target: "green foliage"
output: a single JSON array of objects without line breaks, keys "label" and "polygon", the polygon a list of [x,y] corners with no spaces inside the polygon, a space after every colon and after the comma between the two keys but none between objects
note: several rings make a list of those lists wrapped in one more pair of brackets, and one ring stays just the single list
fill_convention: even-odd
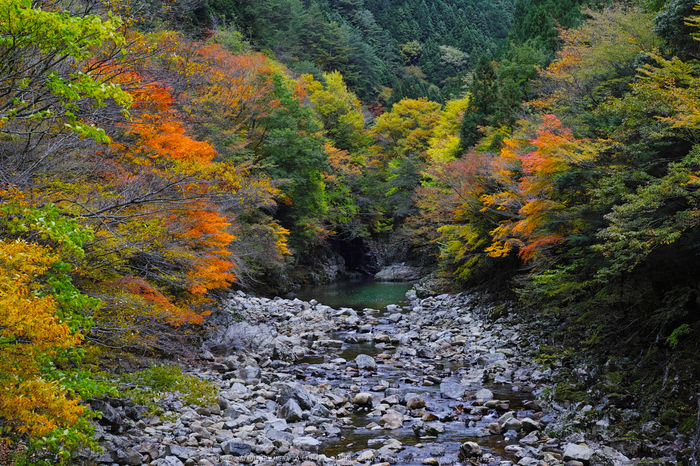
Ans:
[{"label": "green foliage", "polygon": [[120,379],[121,388],[120,393],[138,403],[154,408],[159,400],[165,397],[169,393],[177,393],[184,403],[206,407],[216,403],[218,399],[218,387],[212,382],[202,380],[192,375],[184,373],[180,367],[167,365],[155,365],[141,371],[129,374],[123,374]]},{"label": "green foliage", "polygon": [[81,64],[95,56],[95,50],[108,42],[118,47],[124,43],[124,39],[118,31],[122,21],[117,17],[110,17],[107,21],[93,15],[72,15],[68,10],[60,11],[41,10],[42,2],[32,2],[28,0],[3,0],[0,4],[0,46],[3,50],[2,66],[5,71],[0,81],[4,90],[0,105],[0,126],[3,132],[22,131],[8,123],[24,121],[37,123],[59,121],[67,129],[83,137],[105,142],[110,141],[103,129],[80,118],[79,101],[90,101],[94,107],[104,107],[109,100],[126,109],[131,103],[131,97],[115,83],[106,83],[95,73],[91,74],[81,69]]}]

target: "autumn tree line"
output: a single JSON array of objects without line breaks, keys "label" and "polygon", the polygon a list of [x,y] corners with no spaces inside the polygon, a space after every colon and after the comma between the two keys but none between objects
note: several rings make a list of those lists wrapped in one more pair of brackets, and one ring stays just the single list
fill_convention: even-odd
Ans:
[{"label": "autumn tree line", "polygon": [[[273,40],[289,39],[268,16],[283,11],[273,2],[168,2],[133,0],[0,0],[0,433],[28,464],[69,462],[70,451],[91,444],[91,412],[82,400],[111,392],[109,381],[98,372],[100,362],[115,350],[178,353],[230,286],[277,286],[301,258],[330,241],[395,237],[435,260],[436,275],[458,288],[482,287],[563,326],[547,355],[564,364],[596,363],[594,380],[561,382],[561,392],[585,398],[587,392],[613,389],[620,405],[647,394],[643,415],[684,431],[692,429],[697,391],[700,292],[697,243],[700,121],[698,21],[692,0],[579,6],[549,1],[515,2],[507,40],[470,57],[458,79],[431,78],[420,58],[432,31],[443,30],[435,16],[424,30],[414,15],[425,2],[301,2],[295,11],[302,20],[313,9],[338,33],[352,11],[368,21],[372,9],[388,29],[385,46],[401,51],[387,81],[362,81],[371,70],[334,51],[337,44],[279,44]],[[235,21],[254,12],[262,30],[243,30]],[[419,95],[391,94],[409,81],[427,90]],[[380,13],[401,7],[398,26]],[[429,8],[453,7],[456,3],[440,1]]]}]

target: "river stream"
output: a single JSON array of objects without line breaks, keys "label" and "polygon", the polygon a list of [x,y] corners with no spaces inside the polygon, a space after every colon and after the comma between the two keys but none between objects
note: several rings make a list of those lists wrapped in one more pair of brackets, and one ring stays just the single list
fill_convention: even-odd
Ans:
[{"label": "river stream", "polygon": [[[391,343],[375,342],[372,335],[396,333],[396,326],[389,316],[411,311],[405,295],[412,284],[365,281],[358,281],[303,289],[298,292],[299,298],[306,301],[316,300],[337,309],[353,308],[371,323],[358,330],[336,332],[330,335],[331,339],[343,341],[342,346],[331,351],[321,351],[300,361],[296,367],[297,376],[304,384],[328,384],[335,388],[358,390],[375,394],[375,405],[389,392],[408,399],[416,394],[421,397],[444,428],[444,432],[432,435],[416,434],[412,428],[405,426],[393,431],[375,427],[379,420],[378,414],[357,411],[352,414],[352,426],[343,429],[336,438],[326,439],[320,452],[330,456],[342,457],[343,453],[360,451],[369,448],[376,448],[391,437],[400,441],[405,448],[397,455],[401,464],[420,465],[426,457],[439,457],[439,464],[458,464],[459,446],[466,441],[477,441],[485,451],[504,459],[514,459],[513,455],[504,450],[508,444],[517,444],[517,438],[508,438],[502,435],[483,435],[487,425],[498,420],[499,415],[508,410],[516,410],[521,418],[533,413],[523,409],[523,402],[534,397],[531,393],[519,391],[506,384],[471,384],[468,389],[475,392],[483,388],[488,388],[501,403],[498,408],[475,407],[479,415],[474,414],[473,400],[456,400],[442,397],[440,386],[442,382],[461,383],[469,368],[455,361],[415,357],[389,358],[396,349]],[[378,364],[376,371],[354,370],[350,367],[344,371],[337,371],[337,362],[343,360],[351,362],[361,353],[389,363]]]}]

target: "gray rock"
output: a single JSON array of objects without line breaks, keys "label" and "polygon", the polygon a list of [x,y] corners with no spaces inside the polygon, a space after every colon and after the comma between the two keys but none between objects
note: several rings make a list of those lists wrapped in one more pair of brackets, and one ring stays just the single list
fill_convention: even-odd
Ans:
[{"label": "gray rock", "polygon": [[440,385],[440,391],[443,397],[455,399],[459,399],[463,397],[465,393],[466,387],[458,383],[450,382],[442,382]]},{"label": "gray rock", "polygon": [[119,431],[124,423],[124,421],[120,413],[105,400],[97,399],[90,400],[90,405],[93,410],[101,412],[102,416],[98,423],[104,426],[108,426],[113,433]]},{"label": "gray rock", "polygon": [[385,267],[375,274],[375,280],[382,281],[411,281],[421,278],[422,273],[420,268],[416,267],[406,266],[402,264],[397,264]]},{"label": "gray rock", "polygon": [[326,418],[330,415],[330,411],[328,408],[321,404],[317,404],[317,405],[313,407],[311,411],[311,415],[317,417],[322,418]]},{"label": "gray rock", "polygon": [[353,403],[356,407],[365,408],[371,409],[373,405],[372,394],[365,392],[360,392],[353,397]]},{"label": "gray rock", "polygon": [[370,356],[363,354],[359,354],[355,359],[358,369],[376,371],[377,367],[376,361]]},{"label": "gray rock", "polygon": [[194,454],[195,450],[177,445],[173,444],[169,444],[165,446],[165,456],[174,456],[182,460],[185,460],[189,458]]},{"label": "gray rock", "polygon": [[430,359],[434,359],[435,357],[435,353],[429,348],[425,346],[421,346],[416,349],[416,355],[421,358]]},{"label": "gray rock", "polygon": [[507,419],[501,424],[502,430],[506,431],[511,430],[518,432],[522,429],[522,425],[521,421],[518,420],[512,417]]},{"label": "gray rock", "polygon": [[502,430],[500,424],[497,422],[493,422],[488,425],[487,428],[489,432],[495,435],[496,435],[500,434]]},{"label": "gray rock", "polygon": [[524,445],[535,445],[538,443],[539,437],[537,434],[538,433],[534,431],[532,432],[531,432],[527,435],[519,440],[519,444],[520,443]]},{"label": "gray rock", "polygon": [[426,404],[423,398],[419,396],[414,396],[409,399],[406,404],[407,408],[411,410],[425,408]]},{"label": "gray rock", "polygon": [[540,430],[540,424],[536,421],[530,418],[525,418],[520,421],[522,425],[522,429],[526,432],[530,432],[538,430]]},{"label": "gray rock", "polygon": [[318,397],[307,390],[300,384],[296,382],[288,382],[282,384],[278,400],[278,404],[283,405],[290,399],[294,399],[303,410],[311,410],[318,402]]},{"label": "gray rock", "polygon": [[286,403],[278,408],[277,412],[277,416],[287,421],[292,422],[296,422],[302,420],[303,411],[297,402],[293,399],[288,399]]},{"label": "gray rock", "polygon": [[563,457],[564,461],[573,460],[580,461],[584,463],[584,464],[588,464],[593,453],[593,452],[588,446],[570,443],[565,446]]},{"label": "gray rock", "polygon": [[244,380],[249,381],[255,379],[259,379],[261,375],[261,370],[257,367],[247,366],[239,371],[239,376]]},{"label": "gray rock", "polygon": [[402,427],[404,418],[402,414],[395,410],[389,410],[380,418],[379,424],[390,430],[394,430]]},{"label": "gray rock", "polygon": [[112,460],[117,463],[121,465],[140,466],[143,462],[144,458],[139,452],[132,448],[128,448],[126,449],[118,449],[111,452]]},{"label": "gray rock", "polygon": [[482,449],[477,443],[473,442],[464,442],[460,447],[460,459],[473,458],[477,458],[482,456]]},{"label": "gray rock", "polygon": [[167,456],[167,457],[156,460],[151,463],[152,466],[185,466],[183,462],[178,458],[174,456]]},{"label": "gray rock", "polygon": [[240,403],[233,403],[227,407],[224,411],[224,416],[229,418],[235,419],[241,415],[250,415],[251,411],[244,405]]},{"label": "gray rock", "polygon": [[236,440],[231,440],[221,445],[221,449],[223,453],[227,455],[238,456],[244,456],[252,452],[252,446],[246,443],[241,442]]},{"label": "gray rock", "polygon": [[480,365],[486,366],[500,360],[505,360],[506,356],[502,353],[485,353],[480,355],[477,359],[477,363]]},{"label": "gray rock", "polygon": [[432,436],[436,436],[445,432],[445,426],[443,423],[439,422],[434,422],[427,425],[426,425],[425,429],[425,433],[428,435]]},{"label": "gray rock", "polygon": [[281,440],[291,444],[294,439],[294,435],[288,432],[284,432],[276,429],[271,429],[264,434],[270,440],[274,442],[275,441]]},{"label": "gray rock", "polygon": [[493,392],[487,389],[480,389],[482,390],[477,391],[475,395],[476,399],[486,401],[493,400],[494,396]]},{"label": "gray rock", "polygon": [[619,451],[607,446],[601,446],[596,449],[590,459],[590,464],[593,466],[625,466],[630,464],[630,459]]},{"label": "gray rock", "polygon": [[[147,455],[152,461],[160,457],[160,452],[157,444],[153,443],[145,443],[138,446],[137,451],[143,455]],[[143,461],[146,462],[148,461]]]},{"label": "gray rock", "polygon": [[294,447],[304,451],[316,453],[319,449],[321,442],[313,437],[299,437],[294,439],[292,443]]}]

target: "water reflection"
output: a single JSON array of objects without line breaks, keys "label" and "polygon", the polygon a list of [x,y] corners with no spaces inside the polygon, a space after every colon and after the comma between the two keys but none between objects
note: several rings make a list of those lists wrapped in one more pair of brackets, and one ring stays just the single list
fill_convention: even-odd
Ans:
[{"label": "water reflection", "polygon": [[349,281],[320,286],[305,287],[297,292],[299,299],[306,301],[314,299],[323,304],[334,308],[349,307],[358,310],[365,308],[383,309],[390,304],[407,304],[405,293],[412,287],[414,283],[400,282],[382,282],[374,281],[371,277],[363,280]]}]

